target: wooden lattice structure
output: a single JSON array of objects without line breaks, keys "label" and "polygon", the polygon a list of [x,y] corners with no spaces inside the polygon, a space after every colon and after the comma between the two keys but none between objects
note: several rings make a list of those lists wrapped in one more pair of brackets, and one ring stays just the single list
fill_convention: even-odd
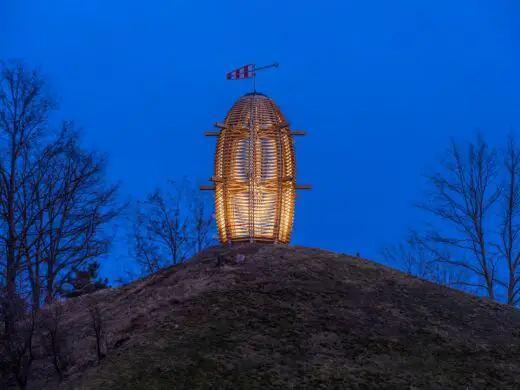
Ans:
[{"label": "wooden lattice structure", "polygon": [[306,134],[302,131],[291,131],[281,111],[271,99],[261,93],[251,93],[243,96],[235,103],[227,115],[224,122],[214,124],[221,130],[217,132],[205,132],[209,136],[218,136],[215,160],[215,172],[211,179],[215,185],[200,188],[215,190],[215,207],[218,230],[221,243],[244,242],[270,242],[289,243],[293,226],[296,189],[310,189],[310,186],[296,185],[296,172],[293,136]]}]

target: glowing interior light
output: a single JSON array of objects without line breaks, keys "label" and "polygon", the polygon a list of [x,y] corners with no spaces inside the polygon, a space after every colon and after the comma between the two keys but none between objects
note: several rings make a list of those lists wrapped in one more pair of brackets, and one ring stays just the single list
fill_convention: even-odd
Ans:
[{"label": "glowing interior light", "polygon": [[296,183],[294,147],[288,124],[280,110],[273,101],[263,94],[252,93],[243,96],[235,103],[227,115],[217,143],[215,163],[215,204],[218,232],[221,243],[253,241],[289,243],[293,225]]}]

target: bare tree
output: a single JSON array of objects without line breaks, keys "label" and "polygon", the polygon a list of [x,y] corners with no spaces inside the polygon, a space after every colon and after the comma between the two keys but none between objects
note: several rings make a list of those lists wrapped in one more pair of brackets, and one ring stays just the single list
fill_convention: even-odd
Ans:
[{"label": "bare tree", "polygon": [[215,221],[211,212],[211,208],[207,204],[206,200],[200,193],[194,192],[192,196],[192,202],[190,206],[190,209],[192,217],[190,223],[191,226],[193,245],[195,252],[198,253],[209,247],[214,241],[212,235],[214,228],[214,223]]},{"label": "bare tree", "polygon": [[52,132],[48,124],[48,115],[57,106],[46,90],[44,81],[39,71],[30,70],[21,61],[0,65],[0,248],[5,248],[5,252],[0,253],[0,266],[5,287],[6,298],[3,304],[5,333],[11,334],[15,332],[14,309],[10,306],[21,287],[17,285],[17,281],[27,282],[34,307],[38,310],[44,293],[45,302],[50,302],[62,285],[68,281],[75,271],[107,253],[113,237],[106,229],[116,217],[124,206],[118,206],[116,199],[118,186],[107,185],[104,180],[105,158],[94,153],[87,152],[80,147],[78,133],[71,122],[64,122],[59,130]]},{"label": "bare tree", "polygon": [[138,205],[136,212],[135,220],[132,226],[130,237],[135,258],[141,269],[142,274],[146,275],[155,273],[165,265],[164,258],[161,257],[159,246],[151,239],[151,235],[148,229],[148,219],[146,215]]},{"label": "bare tree", "polygon": [[114,234],[107,234],[106,229],[120,213],[123,208],[117,204],[117,194],[118,186],[109,186],[105,184],[104,176],[105,162],[104,158],[85,152],[79,147],[77,134],[72,134],[66,140],[63,153],[58,156],[54,169],[47,177],[44,183],[46,192],[53,194],[50,203],[45,211],[49,227],[42,233],[46,270],[46,301],[51,301],[55,292],[60,290],[62,285],[68,281],[76,271],[95,259],[99,258],[107,253],[114,238]]},{"label": "bare tree", "polygon": [[386,246],[383,248],[382,253],[386,263],[390,265],[396,266],[411,275],[416,276],[422,279],[428,279],[431,275],[433,269],[434,261],[433,259],[429,258],[423,249],[414,245],[413,241],[408,240],[397,245]]},{"label": "bare tree", "polygon": [[102,352],[102,346],[104,338],[104,326],[102,318],[101,309],[97,303],[93,303],[89,305],[90,325],[96,340],[96,351],[98,362],[99,364],[104,356]]},{"label": "bare tree", "polygon": [[417,243],[434,256],[436,262],[460,268],[472,274],[474,281],[463,282],[464,286],[482,288],[490,298],[495,299],[495,283],[497,279],[497,259],[490,250],[493,246],[488,225],[492,210],[500,196],[500,187],[497,183],[498,168],[496,152],[487,145],[480,135],[475,143],[470,143],[465,154],[453,140],[445,158],[441,162],[441,170],[426,176],[430,188],[426,193],[426,200],[415,205],[434,218],[434,222],[429,224],[427,233],[416,237]]},{"label": "bare tree", "polygon": [[508,140],[508,144],[505,153],[504,163],[506,175],[506,179],[503,192],[502,201],[501,241],[499,245],[499,250],[506,263],[508,275],[507,280],[504,284],[507,289],[507,303],[510,305],[517,305],[520,301],[520,151],[512,134]]},{"label": "bare tree", "polygon": [[192,241],[190,235],[190,220],[185,202],[189,199],[184,198],[187,180],[182,183],[177,183],[169,180],[167,190],[158,189],[148,196],[144,202],[138,202],[136,217],[132,231],[132,235],[134,247],[134,254],[144,273],[152,273],[169,264],[178,264],[187,259],[192,249]]},{"label": "bare tree", "polygon": [[82,269],[77,269],[68,281],[66,285],[62,285],[58,291],[59,295],[66,298],[72,298],[87,294],[89,294],[102,289],[110,288],[108,278],[103,279],[98,276],[100,266],[99,262],[95,261],[90,263]]},{"label": "bare tree", "polygon": [[[387,246],[383,248],[382,254],[386,262],[390,265],[396,266],[409,274],[431,282],[446,286],[464,289],[464,285],[468,282],[468,275],[463,270],[451,265],[438,262],[436,254],[432,254],[421,243],[417,231],[411,231],[406,241],[394,246]],[[450,257],[449,253],[444,253],[444,257]]]},{"label": "bare tree", "polygon": [[[41,295],[44,285],[44,272],[42,268],[46,255],[45,234],[50,227],[50,221],[47,217],[47,210],[58,200],[53,192],[44,187],[49,175],[53,172],[56,160],[63,152],[63,144],[68,135],[69,126],[65,123],[54,140],[46,145],[41,151],[36,151],[36,160],[33,165],[26,156],[20,169],[33,168],[26,174],[27,179],[20,188],[17,198],[17,209],[20,216],[20,230],[17,250],[21,260],[21,270],[26,272],[32,295],[33,306],[38,310],[41,303]],[[60,198],[65,194],[61,193]]]},{"label": "bare tree", "polygon": [[69,336],[63,323],[63,303],[56,301],[40,316],[40,339],[49,359],[50,358],[61,383],[64,377],[64,373],[72,361],[72,349]]},{"label": "bare tree", "polygon": [[[37,169],[37,163],[30,164],[31,152],[41,139],[47,123],[48,114],[54,107],[54,102],[44,90],[44,83],[38,71],[28,71],[22,62],[14,62],[10,64],[0,64],[0,218],[3,222],[3,227],[0,233],[0,239],[5,246],[6,250],[4,269],[7,299],[4,309],[5,315],[5,330],[8,335],[14,333],[13,308],[9,305],[14,301],[16,293],[16,278],[20,268],[21,256],[17,249],[20,245],[20,233],[21,216],[17,207],[17,198],[22,188],[33,171]],[[24,165],[24,169],[19,168]]]}]

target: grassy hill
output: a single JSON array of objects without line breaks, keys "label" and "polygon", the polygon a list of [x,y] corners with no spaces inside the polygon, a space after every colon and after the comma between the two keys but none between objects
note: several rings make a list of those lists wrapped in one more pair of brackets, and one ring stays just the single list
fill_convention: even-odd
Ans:
[{"label": "grassy hill", "polygon": [[[458,291],[425,282],[389,268],[359,258],[304,247],[262,246],[255,248],[213,248],[199,255],[186,264],[168,268],[152,276],[117,289],[111,289],[71,300],[67,304],[66,329],[75,335],[74,359],[61,388],[88,389],[477,389],[520,389],[520,311]],[[105,321],[107,357],[97,366],[93,335],[89,331],[89,316],[87,308],[94,301],[98,303]],[[57,388],[57,383],[46,379],[52,367],[37,361],[31,388]],[[245,254],[245,260],[237,264],[237,253]],[[218,254],[223,255],[223,263],[217,264]]]}]

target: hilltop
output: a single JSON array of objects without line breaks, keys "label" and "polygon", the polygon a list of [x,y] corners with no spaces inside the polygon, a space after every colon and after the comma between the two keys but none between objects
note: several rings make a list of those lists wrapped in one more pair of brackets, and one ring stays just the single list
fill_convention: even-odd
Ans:
[{"label": "hilltop", "polygon": [[[262,246],[251,248],[211,248],[184,264],[167,268],[154,275],[116,289],[109,289],[67,301],[66,328],[75,334],[74,364],[68,369],[62,388],[93,389],[293,389],[463,389],[520,388],[520,312],[515,309],[459,291],[426,282],[378,264],[355,257],[305,247]],[[97,366],[93,338],[90,334],[88,307],[93,301],[98,303],[105,321],[107,357]],[[43,381],[51,368],[37,362],[34,374],[41,379],[32,381],[30,388],[56,388],[56,383]],[[246,257],[237,262],[238,252]]]}]

